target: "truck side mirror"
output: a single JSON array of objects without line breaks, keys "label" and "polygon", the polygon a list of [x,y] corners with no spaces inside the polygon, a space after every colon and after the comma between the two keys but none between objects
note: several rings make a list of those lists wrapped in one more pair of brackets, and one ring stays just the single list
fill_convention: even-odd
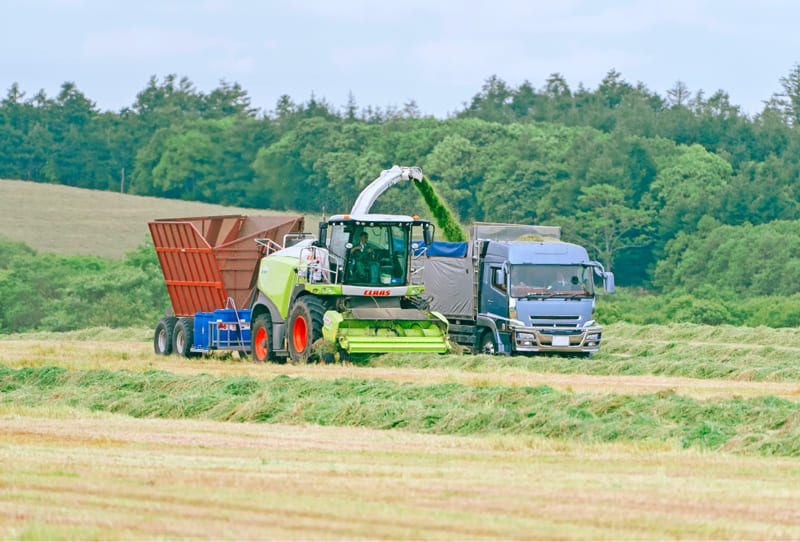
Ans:
[{"label": "truck side mirror", "polygon": [[501,268],[493,268],[493,274],[492,281],[493,285],[499,288],[504,289],[506,288],[506,283],[505,279],[506,275],[504,270]]},{"label": "truck side mirror", "polygon": [[603,273],[604,284],[604,288],[605,292],[610,294],[615,292],[615,282],[614,275],[611,271]]},{"label": "truck side mirror", "polygon": [[429,224],[425,224],[423,227],[423,236],[426,246],[430,247],[433,243],[433,233]]}]

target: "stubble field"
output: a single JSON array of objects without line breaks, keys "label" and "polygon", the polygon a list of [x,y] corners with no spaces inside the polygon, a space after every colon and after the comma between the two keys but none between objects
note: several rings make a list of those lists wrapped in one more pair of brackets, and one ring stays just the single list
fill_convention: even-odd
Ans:
[{"label": "stubble field", "polygon": [[57,335],[19,335],[0,342],[0,538],[139,539],[143,538],[286,539],[797,539],[800,535],[800,460],[800,377],[796,369],[800,340],[794,330],[617,325],[607,328],[605,351],[594,358],[389,355],[350,365],[261,365],[232,355],[188,359],[154,356],[148,330],[95,330]]}]

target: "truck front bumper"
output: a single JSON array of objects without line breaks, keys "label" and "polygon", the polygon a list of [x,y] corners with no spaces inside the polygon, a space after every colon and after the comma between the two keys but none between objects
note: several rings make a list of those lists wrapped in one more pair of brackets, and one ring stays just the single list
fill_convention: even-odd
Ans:
[{"label": "truck front bumper", "polygon": [[512,327],[512,349],[519,352],[598,352],[601,342],[602,326],[594,326],[586,328],[562,328],[540,327],[534,328]]}]

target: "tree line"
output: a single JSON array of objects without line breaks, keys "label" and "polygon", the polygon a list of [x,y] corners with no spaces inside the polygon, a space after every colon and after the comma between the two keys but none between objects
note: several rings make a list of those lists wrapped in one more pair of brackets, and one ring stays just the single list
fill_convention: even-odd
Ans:
[{"label": "tree line", "polygon": [[[782,241],[800,218],[800,63],[776,83],[779,88],[757,115],[745,116],[722,89],[709,96],[678,82],[662,96],[612,70],[596,88],[570,88],[562,74],[552,74],[541,89],[526,82],[515,88],[493,75],[467,103],[445,120],[424,115],[413,101],[400,108],[358,107],[353,96],[340,108],[314,96],[300,104],[283,95],[269,113],[254,108],[245,89],[225,81],[208,93],[200,92],[186,77],[151,78],[132,105],[118,112],[102,111],[72,83],[64,83],[55,98],[41,92],[29,97],[15,83],[0,104],[0,177],[249,207],[335,213],[348,210],[361,188],[392,164],[419,165],[464,225],[477,220],[562,225],[564,239],[581,243],[616,273],[619,284],[663,292],[696,292],[710,285],[745,296],[799,293],[800,281],[778,286],[788,262],[800,260],[800,247]],[[420,196],[413,189],[403,188],[379,202],[376,211],[427,214]],[[711,261],[724,255],[711,273],[696,262]],[[747,259],[759,253],[760,272]]]}]

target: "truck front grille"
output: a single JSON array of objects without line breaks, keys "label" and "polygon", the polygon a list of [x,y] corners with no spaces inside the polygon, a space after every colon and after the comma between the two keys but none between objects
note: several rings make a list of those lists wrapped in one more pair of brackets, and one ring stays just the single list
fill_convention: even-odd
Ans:
[{"label": "truck front grille", "polygon": [[541,315],[537,316],[529,316],[532,325],[536,326],[562,328],[577,328],[580,323],[580,316],[572,315],[565,316],[561,315]]}]

